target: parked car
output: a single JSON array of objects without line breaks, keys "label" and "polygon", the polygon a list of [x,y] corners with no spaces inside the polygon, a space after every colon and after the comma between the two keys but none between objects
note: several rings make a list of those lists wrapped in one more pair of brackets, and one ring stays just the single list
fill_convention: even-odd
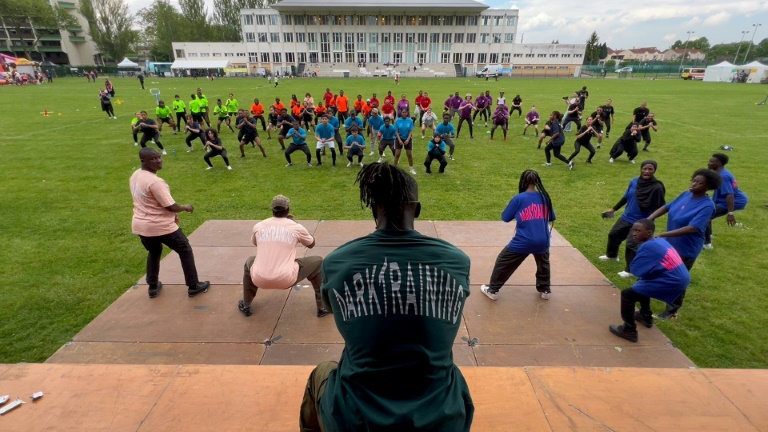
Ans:
[{"label": "parked car", "polygon": [[615,72],[618,73],[632,73],[633,70],[632,67],[621,67],[623,68],[616,69]]},{"label": "parked car", "polygon": [[680,77],[684,80],[703,80],[705,75],[706,69],[702,68],[686,68],[682,70]]}]

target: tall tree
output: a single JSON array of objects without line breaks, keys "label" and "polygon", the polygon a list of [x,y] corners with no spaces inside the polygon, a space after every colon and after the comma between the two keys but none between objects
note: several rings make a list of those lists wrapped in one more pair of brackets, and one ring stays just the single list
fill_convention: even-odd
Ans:
[{"label": "tall tree", "polygon": [[[61,29],[77,24],[76,19],[65,10],[59,6],[53,8],[44,0],[0,0],[0,16],[6,27],[15,30],[17,37],[21,38],[25,28],[38,27]],[[24,43],[23,38],[21,45],[26,57],[30,58],[30,46]],[[38,31],[34,31],[35,38],[34,42],[31,46],[36,46],[42,33]]]},{"label": "tall tree", "polygon": [[88,23],[89,27],[89,33],[99,49],[118,61],[124,56],[139,39],[139,33],[132,28],[135,16],[131,13],[125,0],[80,0],[80,11]]},{"label": "tall tree", "polygon": [[585,62],[590,64],[597,63],[600,59],[600,49],[599,38],[595,30],[586,42],[585,58]]},{"label": "tall tree", "polygon": [[215,38],[224,41],[241,41],[241,35],[240,14],[242,0],[217,0],[212,19],[213,24],[212,29]]},{"label": "tall tree", "polygon": [[608,54],[608,48],[606,43],[604,42],[600,47],[599,59],[603,59],[607,58]]},{"label": "tall tree", "polygon": [[150,6],[139,11],[139,18],[140,22],[144,28],[144,33],[151,57],[157,61],[172,61],[174,58],[172,46],[172,42],[177,41],[189,41],[188,35],[191,36],[190,30],[195,31],[184,24],[185,20],[179,11],[171,4],[169,0],[155,0]]},{"label": "tall tree", "polygon": [[[696,39],[690,39],[687,44],[688,49],[696,49],[700,50],[704,52],[708,52],[710,48],[710,44],[706,37],[701,37]],[[686,45],[686,41],[677,40],[670,48],[673,49],[684,49]]]},{"label": "tall tree", "polygon": [[194,42],[213,41],[211,27],[208,16],[208,11],[203,0],[178,0],[181,13],[185,21],[185,26],[193,32],[187,33],[184,40]]}]

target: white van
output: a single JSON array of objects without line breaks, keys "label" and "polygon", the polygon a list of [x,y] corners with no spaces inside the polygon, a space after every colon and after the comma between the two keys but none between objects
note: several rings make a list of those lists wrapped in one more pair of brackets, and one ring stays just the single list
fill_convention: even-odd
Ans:
[{"label": "white van", "polygon": [[480,78],[487,77],[485,76],[493,77],[501,75],[502,69],[502,65],[488,65],[476,73],[476,76]]}]

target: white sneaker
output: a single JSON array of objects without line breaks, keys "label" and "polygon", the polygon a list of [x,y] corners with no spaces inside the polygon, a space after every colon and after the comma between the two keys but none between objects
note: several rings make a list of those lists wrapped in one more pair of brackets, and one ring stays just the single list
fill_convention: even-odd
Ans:
[{"label": "white sneaker", "polygon": [[412,175],[416,175],[417,174],[414,168],[413,167],[412,165],[410,168],[410,172]]},{"label": "white sneaker", "polygon": [[570,161],[568,164],[570,170],[573,170],[574,169],[574,165],[575,165],[574,161]]},{"label": "white sneaker", "polygon": [[361,168],[365,165],[361,162],[360,161],[359,165]]},{"label": "white sneaker", "polygon": [[292,163],[288,163],[284,166],[287,168],[292,166]]},{"label": "white sneaker", "polygon": [[118,119],[117,118],[116,116],[114,116],[110,118],[114,119]]},{"label": "white sneaker", "polygon": [[709,250],[713,250],[713,245],[710,243],[706,243],[708,244],[704,244],[703,249]]},{"label": "white sneaker", "polygon": [[628,272],[624,271],[621,271],[617,273],[620,277],[625,278],[635,277],[634,276],[634,275]]},{"label": "white sneaker", "polygon": [[234,169],[230,166],[227,166],[228,171],[229,170],[230,170]]},{"label": "white sneaker", "polygon": [[138,146],[139,145],[138,142],[134,142],[134,146]]},{"label": "white sneaker", "polygon": [[167,154],[166,150],[163,150],[162,153],[162,155],[167,155]]},{"label": "white sneaker", "polygon": [[553,166],[552,165],[551,163],[545,163],[543,164],[542,165],[542,166],[549,167]]},{"label": "white sneaker", "polygon": [[614,163],[614,159],[612,158],[610,158],[609,161],[609,163]]},{"label": "white sneaker", "polygon": [[628,161],[632,164],[635,164],[635,161],[633,160]]},{"label": "white sneaker", "polygon": [[187,151],[187,153],[194,151],[193,150],[193,148],[189,148]]},{"label": "white sneaker", "polygon": [[602,261],[619,261],[619,258],[617,257],[613,258],[609,257],[607,255],[603,255],[598,257],[598,259]]},{"label": "white sneaker", "polygon": [[481,292],[483,293],[489,298],[495,302],[498,298],[498,293],[495,293],[489,292],[489,287],[486,285],[481,285]]},{"label": "white sneaker", "polygon": [[311,168],[312,166],[312,164],[311,163],[307,163],[307,166]]},{"label": "white sneaker", "polygon": [[453,156],[454,155],[449,155],[449,159],[451,160],[455,160]]},{"label": "white sneaker", "polygon": [[374,153],[376,152],[372,151],[371,151],[369,155],[370,156],[374,156]]},{"label": "white sneaker", "polygon": [[378,163],[382,163],[384,162],[384,158],[382,157],[380,157],[378,161]]},{"label": "white sneaker", "polygon": [[541,293],[540,294],[542,299],[547,300],[549,300],[551,296],[551,292],[543,292]]},{"label": "white sneaker", "polygon": [[352,166],[352,162],[350,162],[345,166],[348,168],[350,168]]},{"label": "white sneaker", "polygon": [[214,168],[212,167],[207,167],[206,170],[211,170]]}]

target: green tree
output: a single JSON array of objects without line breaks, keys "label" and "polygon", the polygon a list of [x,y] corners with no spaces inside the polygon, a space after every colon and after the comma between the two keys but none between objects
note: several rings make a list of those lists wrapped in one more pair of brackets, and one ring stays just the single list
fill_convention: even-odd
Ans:
[{"label": "green tree", "polygon": [[[60,6],[52,7],[44,0],[0,0],[0,17],[7,28],[15,30],[19,39],[24,32],[23,29],[32,27],[43,28],[47,28],[64,29],[68,26],[77,25],[76,19]],[[25,44],[22,38],[21,46],[27,59],[31,57],[30,46],[36,46],[42,33],[35,30],[35,41],[30,45]]]},{"label": "green tree", "polygon": [[190,29],[184,25],[185,20],[181,13],[171,4],[169,0],[155,0],[150,6],[139,11],[139,16],[140,22],[144,29],[145,42],[149,48],[150,54],[153,59],[157,61],[172,61],[174,58],[172,46],[172,42],[177,41],[188,41],[187,35]]},{"label": "green tree", "polygon": [[139,33],[132,28],[134,21],[134,15],[130,13],[129,8],[125,0],[80,0],[80,11],[88,23],[91,37],[99,49],[118,61],[126,54],[139,39]]},{"label": "green tree", "polygon": [[216,40],[212,34],[212,27],[208,15],[208,11],[203,0],[178,0],[181,13],[185,21],[183,27],[187,30],[183,34],[184,38],[179,40],[194,42],[215,42]]},{"label": "green tree", "polygon": [[741,58],[746,51],[746,44],[742,44],[740,52],[738,48],[739,43],[737,41],[736,43],[718,44],[711,47],[707,54],[707,61],[712,62],[717,62],[725,60],[730,62],[734,62],[734,57],[739,51],[739,58]]},{"label": "green tree", "polygon": [[[711,47],[706,37],[701,37],[696,39],[690,39],[687,44],[687,49],[697,49],[706,53],[710,50]],[[677,40],[670,48],[673,49],[684,49],[686,46],[686,41]]]},{"label": "green tree", "polygon": [[606,43],[603,43],[600,47],[599,59],[606,59],[608,55],[608,48]]},{"label": "green tree", "polygon": [[586,42],[585,59],[585,63],[589,64],[593,64],[597,63],[600,59],[600,54],[601,48],[599,42],[599,38],[595,30]]}]

